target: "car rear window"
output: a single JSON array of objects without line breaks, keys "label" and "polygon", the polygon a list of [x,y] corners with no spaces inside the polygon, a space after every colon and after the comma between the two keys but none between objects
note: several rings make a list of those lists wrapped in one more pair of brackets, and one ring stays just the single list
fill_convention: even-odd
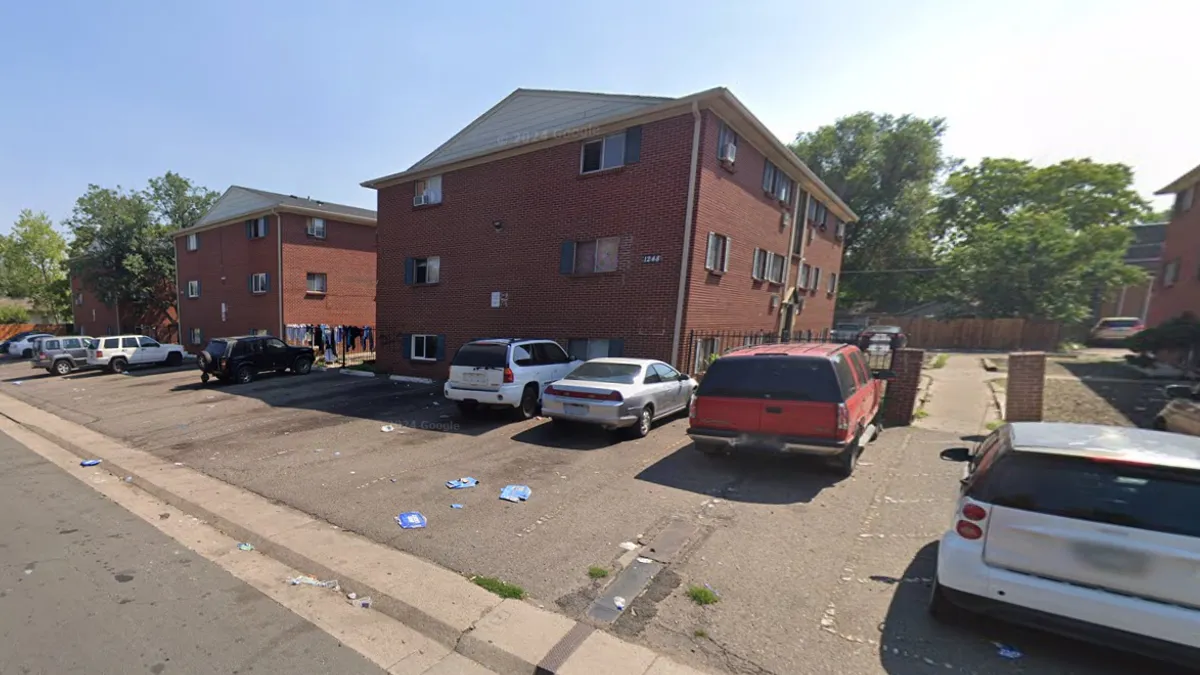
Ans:
[{"label": "car rear window", "polygon": [[206,352],[215,357],[219,357],[224,355],[228,347],[228,342],[221,340],[215,340],[209,342],[205,349]]},{"label": "car rear window", "polygon": [[60,344],[58,340],[43,340],[43,350],[56,350],[60,348]]},{"label": "car rear window", "polygon": [[507,364],[507,344],[469,343],[459,348],[452,361],[453,366],[492,368],[505,368]]},{"label": "car rear window", "polygon": [[842,391],[832,364],[828,359],[791,356],[746,356],[719,358],[709,366],[697,391],[698,396],[823,402],[836,403],[843,401]]},{"label": "car rear window", "polygon": [[641,366],[630,364],[625,364],[594,362],[588,362],[578,367],[563,379],[572,380],[593,381],[610,383],[633,384],[641,370]]},{"label": "car rear window", "polygon": [[1140,322],[1135,319],[1105,319],[1100,322],[1100,328],[1132,328],[1137,326]]},{"label": "car rear window", "polygon": [[103,346],[104,348],[113,349],[118,348],[120,342],[119,338],[105,338]]},{"label": "car rear window", "polygon": [[971,487],[968,496],[994,505],[1057,516],[1200,538],[1200,473],[1163,467],[1091,460],[1085,458],[1018,452],[1010,452],[1001,456]]}]

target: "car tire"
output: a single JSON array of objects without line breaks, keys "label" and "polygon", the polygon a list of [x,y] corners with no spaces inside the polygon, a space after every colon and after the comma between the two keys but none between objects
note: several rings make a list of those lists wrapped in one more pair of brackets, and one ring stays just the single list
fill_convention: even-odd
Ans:
[{"label": "car tire", "polygon": [[248,366],[244,365],[236,370],[235,376],[237,384],[248,384],[253,380],[254,374],[253,370]]},{"label": "car tire", "polygon": [[164,361],[167,367],[177,367],[181,365],[183,361],[183,355],[178,352],[171,352]]},{"label": "car tire", "polygon": [[927,611],[933,618],[941,622],[949,622],[961,619],[964,613],[961,609],[947,598],[935,576],[931,586],[929,598],[927,604]]},{"label": "car tire", "polygon": [[457,407],[462,417],[472,417],[478,412],[479,406],[477,401],[457,401]]},{"label": "car tire", "polygon": [[628,428],[628,435],[634,439],[644,438],[648,435],[652,427],[654,418],[653,407],[649,405],[645,405],[639,413],[638,420],[634,425]]},{"label": "car tire", "polygon": [[53,370],[49,369],[47,370],[57,375],[64,376],[68,374],[73,370],[70,362],[66,360],[60,360],[53,364]]},{"label": "car tire", "polygon": [[126,372],[128,368],[128,361],[123,357],[116,357],[111,360],[108,367],[109,371],[115,374],[120,374]]},{"label": "car tire", "polygon": [[1152,425],[1152,429],[1160,431],[1168,431],[1167,421],[1163,416],[1159,416],[1154,419]]},{"label": "car tire", "polygon": [[831,463],[831,467],[836,475],[843,478],[847,478],[851,476],[856,468],[859,456],[861,454],[860,437],[853,440],[844,450],[833,458]]},{"label": "car tire", "polygon": [[538,404],[537,386],[530,384],[524,390],[520,402],[516,410],[519,417],[523,420],[527,420],[532,418],[537,414]]},{"label": "car tire", "polygon": [[293,373],[300,375],[305,375],[310,374],[313,362],[310,358],[300,357],[293,363],[292,369]]},{"label": "car tire", "polygon": [[210,377],[209,373],[204,372],[206,373],[202,373],[201,378],[201,383],[205,385],[209,383]]},{"label": "car tire", "polygon": [[33,354],[32,349],[28,348],[27,348],[22,351],[22,358],[26,359],[31,358]]}]

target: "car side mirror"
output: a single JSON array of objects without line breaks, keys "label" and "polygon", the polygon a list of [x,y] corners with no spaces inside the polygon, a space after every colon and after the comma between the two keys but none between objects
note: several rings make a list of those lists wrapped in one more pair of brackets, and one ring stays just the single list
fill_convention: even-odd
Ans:
[{"label": "car side mirror", "polygon": [[891,381],[895,379],[896,375],[894,371],[889,369],[877,369],[872,372],[874,378]]},{"label": "car side mirror", "polygon": [[972,449],[965,447],[953,447],[942,451],[940,454],[941,459],[945,461],[956,462],[962,463],[971,461],[972,457]]},{"label": "car side mirror", "polygon": [[685,382],[690,380],[691,379],[689,375],[685,373],[679,373],[677,377],[678,380],[681,381]]},{"label": "car side mirror", "polygon": [[1192,398],[1192,388],[1187,385],[1169,385],[1164,388],[1165,395],[1170,399],[1188,399]]}]

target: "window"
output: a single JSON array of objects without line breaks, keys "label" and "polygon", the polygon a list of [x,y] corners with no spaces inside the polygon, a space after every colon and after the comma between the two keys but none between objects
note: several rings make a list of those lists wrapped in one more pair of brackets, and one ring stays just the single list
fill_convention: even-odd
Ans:
[{"label": "window", "polygon": [[719,128],[718,141],[718,151],[717,155],[719,160],[731,163],[735,162],[738,139],[738,135],[728,126],[722,122]]},{"label": "window", "polygon": [[269,355],[277,356],[287,352],[287,346],[280,340],[276,338],[272,338],[264,341],[264,352]]},{"label": "window", "polygon": [[126,337],[120,339],[122,349],[135,349],[139,346],[137,338],[131,337]]},{"label": "window", "polygon": [[762,187],[765,192],[773,196],[779,201],[785,203],[790,203],[790,198],[794,191],[794,182],[788,177],[786,173],[767,160],[765,163]]},{"label": "window", "polygon": [[1176,197],[1174,207],[1174,213],[1177,215],[1184,213],[1191,209],[1194,200],[1195,184],[1180,192],[1176,193]]},{"label": "window", "polygon": [[623,355],[623,340],[619,339],[569,339],[567,351],[571,358],[585,361],[597,358],[610,357],[619,357]]},{"label": "window", "polygon": [[580,174],[585,174],[619,167],[628,164],[636,163],[640,159],[641,127],[636,126],[602,138],[587,141],[582,145]]},{"label": "window", "polygon": [[202,332],[200,328],[191,328],[189,332],[190,334],[190,343],[194,345],[198,345],[202,343]]},{"label": "window", "polygon": [[187,282],[187,298],[198,298],[200,295],[200,280],[191,280]]},{"label": "window", "polygon": [[1168,262],[1164,265],[1163,280],[1163,287],[1169,287],[1174,286],[1178,279],[1179,259],[1175,259]]},{"label": "window", "polygon": [[324,273],[307,273],[307,292],[314,294],[325,294],[327,291],[327,275]]},{"label": "window", "polygon": [[[581,365],[564,378],[565,380],[589,382],[599,382],[615,384],[634,384],[642,370],[641,366],[634,364],[603,362],[590,362]],[[645,381],[650,384],[649,368]]]},{"label": "window", "polygon": [[326,239],[326,223],[324,219],[320,218],[312,218],[308,220],[307,234],[315,238],[322,239]]},{"label": "window", "polygon": [[767,259],[770,253],[755,247],[753,256],[752,279],[758,280],[762,280],[766,278]]},{"label": "window", "polygon": [[148,337],[139,337],[138,340],[139,346],[145,348],[156,348],[160,346],[158,342]]},{"label": "window", "polygon": [[541,342],[527,345],[533,357],[535,365],[549,365],[569,363],[571,359],[561,346],[553,342]]},{"label": "window", "polygon": [[710,271],[720,273],[726,272],[728,268],[730,241],[727,236],[710,233],[708,239],[705,268]]},{"label": "window", "polygon": [[44,352],[51,351],[55,351],[60,349],[60,344],[59,340],[50,339],[46,340],[43,340],[41,344],[41,350]]},{"label": "window", "polygon": [[846,230],[846,223],[839,218],[834,217],[836,237],[838,240],[842,240],[845,238]]},{"label": "window", "polygon": [[818,202],[815,221],[817,225],[821,230],[825,230],[827,226],[827,222],[829,212],[826,206],[822,203]]},{"label": "window", "polygon": [[76,292],[74,298],[76,305],[83,305],[83,292]]},{"label": "window", "polygon": [[431,361],[437,359],[439,337],[436,335],[412,335],[412,343],[411,358],[414,360],[427,360]]},{"label": "window", "polygon": [[785,257],[781,255],[772,252],[768,253],[767,272],[766,277],[769,282],[776,284],[781,284],[783,280],[783,276],[785,265]]},{"label": "window", "polygon": [[440,256],[419,258],[409,258],[406,264],[406,283],[419,285],[434,284],[440,282]]},{"label": "window", "polygon": [[810,287],[814,292],[820,288],[821,274],[820,268],[815,267],[812,268],[811,285]]},{"label": "window", "polygon": [[[661,382],[671,382],[680,381],[679,372],[672,368],[664,364],[652,364],[648,370],[652,374],[656,375]],[[651,377],[648,373],[647,378]]]},{"label": "window", "polygon": [[84,347],[82,342],[79,338],[69,338],[62,341],[62,349],[79,349]]},{"label": "window", "polygon": [[798,288],[804,289],[808,289],[811,273],[811,266],[806,263],[802,263],[800,269],[797,284]]},{"label": "window", "polygon": [[416,181],[415,190],[414,205],[433,204],[437,204],[442,202],[442,177],[440,175],[429,177]]},{"label": "window", "polygon": [[564,242],[560,262],[560,272],[567,274],[587,274],[613,272],[617,270],[620,244],[620,237],[607,237],[594,240]]},{"label": "window", "polygon": [[268,218],[265,216],[245,221],[246,232],[248,239],[254,239],[266,237],[269,231]]},{"label": "window", "polygon": [[836,293],[837,286],[838,274],[836,273],[830,273],[828,281],[828,287],[827,292],[831,295]]},{"label": "window", "polygon": [[258,273],[250,275],[250,289],[252,293],[257,294],[266,293],[269,289],[268,273]]},{"label": "window", "polygon": [[[250,334],[256,336],[263,336],[270,335],[269,329],[251,329]],[[255,351],[260,351],[259,349]]]},{"label": "window", "polygon": [[186,251],[194,251],[198,250],[198,234],[192,234],[186,235]]},{"label": "window", "polygon": [[[838,403],[844,402],[843,389],[833,362],[825,358],[761,356],[746,356],[733,359],[719,359],[708,369],[697,391],[698,396],[742,398],[778,401],[796,401]],[[844,359],[837,359],[844,365]]]},{"label": "window", "polygon": [[[119,347],[120,341],[118,338],[106,338],[103,342],[103,349],[115,349]],[[111,331],[111,328],[108,329]]]},{"label": "window", "polygon": [[694,372],[701,372],[707,369],[710,361],[714,356],[720,354],[720,338],[702,338],[697,342],[696,359],[694,366]]}]

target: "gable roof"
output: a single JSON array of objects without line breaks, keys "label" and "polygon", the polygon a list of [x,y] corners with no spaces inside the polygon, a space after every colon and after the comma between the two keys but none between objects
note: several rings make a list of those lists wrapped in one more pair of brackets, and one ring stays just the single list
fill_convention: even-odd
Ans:
[{"label": "gable roof", "polygon": [[204,216],[192,226],[176,231],[176,236],[214,227],[254,215],[275,210],[281,210],[317,216],[324,216],[356,223],[375,224],[377,212],[367,209],[249,188],[234,185],[228,188]]},{"label": "gable roof", "polygon": [[678,98],[674,98],[528,89],[518,89],[407,170],[363,182],[364,187],[376,189],[590,137],[600,136],[633,125],[688,113],[693,107],[713,110],[745,140],[754,146],[806,190],[819,194],[842,220],[852,223],[858,219],[852,210],[726,88],[719,87]]},{"label": "gable roof", "polygon": [[1184,191],[1200,182],[1200,165],[1198,165],[1182,176],[1181,176],[1168,185],[1155,192],[1156,195],[1165,195]]}]

